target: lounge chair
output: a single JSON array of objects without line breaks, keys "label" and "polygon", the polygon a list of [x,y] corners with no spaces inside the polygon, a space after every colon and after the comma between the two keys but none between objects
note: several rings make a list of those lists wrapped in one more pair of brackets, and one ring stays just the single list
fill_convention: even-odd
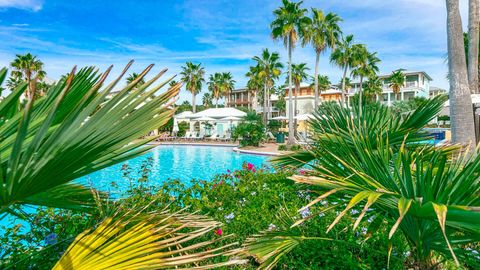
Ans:
[{"label": "lounge chair", "polygon": [[266,133],[267,138],[266,139],[267,142],[275,142],[276,140],[275,136],[271,133],[273,132],[270,132],[270,131]]},{"label": "lounge chair", "polygon": [[211,136],[206,138],[207,140],[214,141],[218,139],[219,139],[219,135],[217,133],[213,133]]},{"label": "lounge chair", "polygon": [[196,133],[196,135],[192,136],[192,140],[195,140],[193,141],[198,140],[202,140],[204,137],[204,135],[199,133]]},{"label": "lounge chair", "polygon": [[183,139],[187,140],[191,138],[192,136],[192,135],[190,131],[186,131],[185,135],[180,138]]}]

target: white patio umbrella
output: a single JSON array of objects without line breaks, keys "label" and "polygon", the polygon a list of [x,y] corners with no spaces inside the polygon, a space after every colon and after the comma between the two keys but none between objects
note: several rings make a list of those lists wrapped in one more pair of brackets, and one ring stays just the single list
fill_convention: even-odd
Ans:
[{"label": "white patio umbrella", "polygon": [[284,116],[279,116],[271,118],[273,120],[288,120],[288,117]]},{"label": "white patio umbrella", "polygon": [[233,121],[237,121],[241,120],[241,118],[233,116],[230,116],[220,119],[222,121],[228,121],[229,123],[229,130],[233,129],[232,128]]},{"label": "white patio umbrella", "polygon": [[313,118],[313,115],[309,114],[301,114],[294,117],[294,119],[301,121],[303,121],[308,120]]}]

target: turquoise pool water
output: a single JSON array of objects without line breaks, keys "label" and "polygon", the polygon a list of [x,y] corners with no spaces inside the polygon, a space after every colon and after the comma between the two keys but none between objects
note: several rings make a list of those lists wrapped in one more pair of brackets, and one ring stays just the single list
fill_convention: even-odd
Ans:
[{"label": "turquoise pool water", "polygon": [[[258,167],[268,163],[268,157],[259,155],[243,154],[234,152],[232,147],[177,145],[161,145],[151,150],[146,154],[119,164],[106,168],[78,179],[77,182],[91,186],[102,191],[108,192],[114,197],[121,196],[129,187],[130,181],[123,177],[122,166],[126,163],[131,169],[131,175],[133,179],[137,179],[140,175],[141,167],[147,159],[151,158],[153,162],[149,176],[149,180],[148,185],[152,185],[159,184],[168,179],[179,179],[188,182],[192,179],[205,180],[211,180],[216,174],[225,173],[229,170],[241,169],[244,162],[248,162],[253,164]],[[0,226],[10,227],[19,223],[25,225],[25,229],[28,229],[28,224],[15,218],[10,216],[0,220]],[[25,207],[24,210],[28,213],[36,211],[33,207]],[[115,187],[111,184],[115,181]]]},{"label": "turquoise pool water", "polygon": [[[211,180],[216,174],[225,173],[229,170],[241,169],[243,162],[249,162],[257,166],[268,163],[268,156],[244,154],[234,152],[232,147],[177,145],[160,145],[144,155],[110,167],[101,170],[79,179],[79,182],[93,187],[99,190],[106,191],[115,194],[119,194],[129,188],[130,180],[123,178],[123,173],[121,169],[123,164],[127,164],[131,169],[133,179],[138,179],[140,176],[141,166],[147,159],[151,158],[153,165],[149,174],[149,184],[152,185],[158,184],[167,179],[180,179],[184,181],[190,181],[191,179],[206,180]],[[117,187],[111,186],[114,181]]]}]

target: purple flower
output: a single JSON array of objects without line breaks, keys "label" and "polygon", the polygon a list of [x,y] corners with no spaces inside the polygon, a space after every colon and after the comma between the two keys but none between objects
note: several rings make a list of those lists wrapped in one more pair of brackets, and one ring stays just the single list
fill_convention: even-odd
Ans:
[{"label": "purple flower", "polygon": [[57,243],[57,235],[58,234],[52,233],[48,235],[47,235],[44,240],[45,244],[48,245],[52,245]]}]

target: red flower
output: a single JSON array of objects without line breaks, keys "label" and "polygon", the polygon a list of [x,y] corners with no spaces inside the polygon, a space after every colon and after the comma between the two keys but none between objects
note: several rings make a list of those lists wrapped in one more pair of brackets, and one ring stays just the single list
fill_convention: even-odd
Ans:
[{"label": "red flower", "polygon": [[247,169],[250,171],[255,172],[256,171],[255,166],[254,164],[250,163],[247,164]]},{"label": "red flower", "polygon": [[217,228],[219,229],[214,230],[214,233],[219,236],[222,236],[223,232],[221,228]]}]

